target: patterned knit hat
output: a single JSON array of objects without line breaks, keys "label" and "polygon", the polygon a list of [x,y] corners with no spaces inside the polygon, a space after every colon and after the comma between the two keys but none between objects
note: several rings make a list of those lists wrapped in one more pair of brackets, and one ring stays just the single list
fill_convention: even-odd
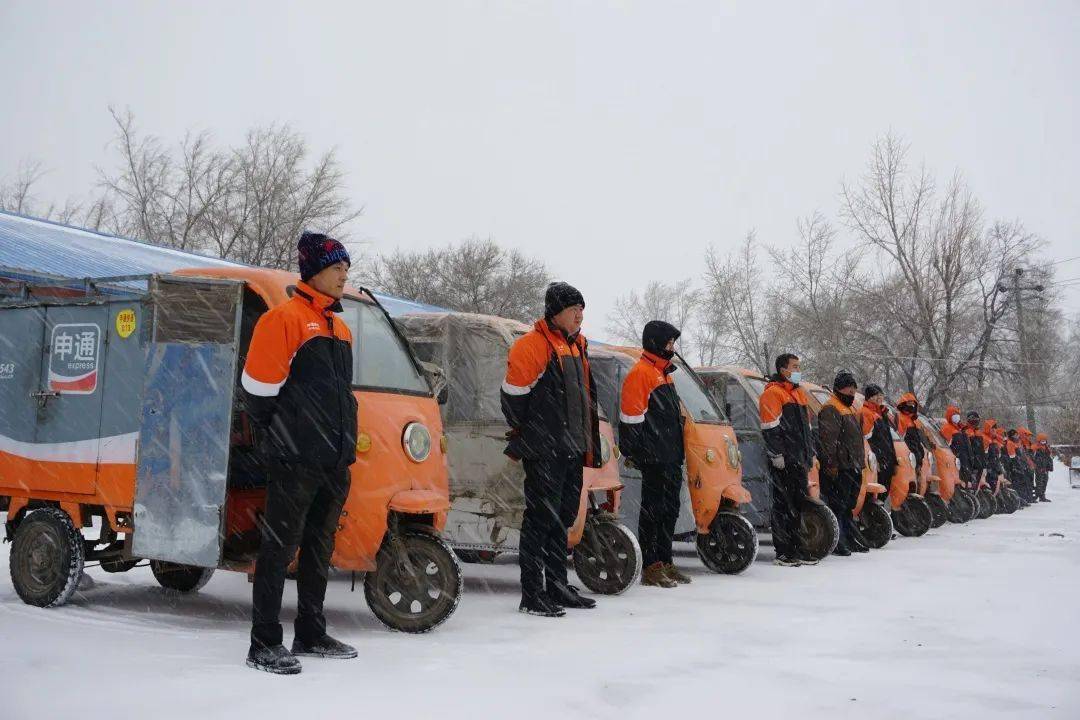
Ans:
[{"label": "patterned knit hat", "polygon": [[341,242],[324,234],[308,232],[304,232],[301,236],[297,246],[298,250],[298,260],[301,279],[305,282],[327,267],[343,260],[351,266],[351,262],[348,252]]}]

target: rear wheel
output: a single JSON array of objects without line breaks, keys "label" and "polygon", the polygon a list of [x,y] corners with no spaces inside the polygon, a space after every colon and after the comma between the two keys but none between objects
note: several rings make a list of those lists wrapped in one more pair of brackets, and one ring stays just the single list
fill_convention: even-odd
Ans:
[{"label": "rear wheel", "polygon": [[457,608],[463,590],[463,579],[460,566],[454,553],[440,537],[424,528],[411,528],[399,531],[396,537],[387,538],[378,552],[376,570],[366,573],[364,586],[365,598],[375,617],[389,629],[411,633],[424,633],[432,630],[447,620]]},{"label": "rear wheel", "polygon": [[931,512],[931,527],[936,528],[943,526],[949,519],[949,511],[947,505],[941,496],[935,493],[931,493],[924,497]]},{"label": "rear wheel", "polygon": [[874,549],[879,549],[885,546],[891,540],[894,530],[892,517],[885,505],[879,502],[867,502],[863,507],[859,516],[855,521],[855,526],[865,544]]},{"label": "rear wheel", "polygon": [[997,503],[994,493],[988,488],[984,487],[978,491],[977,497],[978,497],[980,504],[978,516],[979,519],[987,519],[993,516],[997,510]]},{"label": "rear wheel", "polygon": [[15,533],[10,555],[10,575],[17,594],[27,604],[40,607],[57,607],[67,602],[78,586],[83,574],[85,553],[84,540],[68,514],[59,508],[49,507],[32,511],[20,521]]},{"label": "rear wheel", "polygon": [[151,560],[150,564],[153,575],[162,587],[181,593],[193,593],[204,587],[214,573],[214,569],[186,565],[165,561]]},{"label": "rear wheel", "polygon": [[804,505],[800,518],[799,533],[800,545],[809,556],[816,560],[824,559],[836,549],[840,533],[838,521],[834,514],[825,504],[808,500]]},{"label": "rear wheel", "polygon": [[893,521],[897,531],[902,535],[909,537],[918,537],[924,535],[932,526],[932,516],[929,506],[924,498],[912,495],[906,499],[900,509],[893,512]]},{"label": "rear wheel", "polygon": [[611,517],[599,518],[591,515],[587,519],[582,538],[573,551],[573,562],[575,571],[579,579],[590,590],[598,594],[619,595],[638,581],[642,568],[642,555],[637,539],[628,528]]},{"label": "rear wheel", "polygon": [[968,522],[973,516],[975,512],[974,502],[971,496],[964,491],[957,489],[947,507],[949,523],[960,524]]},{"label": "rear wheel", "polygon": [[699,556],[705,566],[714,572],[724,574],[737,574],[750,567],[756,558],[758,550],[758,539],[757,534],[751,523],[743,516],[737,513],[720,511],[717,515],[712,524],[708,533],[697,534],[696,547]]},{"label": "rear wheel", "polygon": [[1011,487],[1004,489],[1008,500],[1008,508],[1006,512],[1009,514],[1013,514],[1019,510],[1021,506],[1021,501],[1018,493]]}]

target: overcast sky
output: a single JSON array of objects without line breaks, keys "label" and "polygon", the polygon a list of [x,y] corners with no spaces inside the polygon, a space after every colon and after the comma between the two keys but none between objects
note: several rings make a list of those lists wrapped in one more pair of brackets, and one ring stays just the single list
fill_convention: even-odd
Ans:
[{"label": "overcast sky", "polygon": [[[0,177],[10,177],[22,158],[40,159],[50,171],[41,193],[48,199],[83,193],[93,183],[113,130],[106,106],[131,107],[142,130],[175,140],[187,129],[211,129],[222,142],[236,142],[254,123],[287,122],[304,134],[315,149],[338,148],[354,203],[366,208],[353,233],[382,249],[438,246],[476,233],[542,256],[560,278],[579,286],[588,300],[586,330],[600,336],[615,295],[651,281],[697,276],[708,244],[730,249],[753,227],[765,242],[784,244],[795,238],[795,219],[816,210],[837,217],[839,181],[860,175],[874,139],[891,129],[911,142],[913,156],[944,177],[960,168],[982,202],[987,220],[1020,218],[1063,259],[1080,253],[1080,2],[789,3],[631,2],[57,2],[0,0],[2,102],[0,114]],[[1080,260],[1059,265],[1061,278],[1080,277]],[[1080,285],[1073,286],[1069,310],[1080,307]]]}]

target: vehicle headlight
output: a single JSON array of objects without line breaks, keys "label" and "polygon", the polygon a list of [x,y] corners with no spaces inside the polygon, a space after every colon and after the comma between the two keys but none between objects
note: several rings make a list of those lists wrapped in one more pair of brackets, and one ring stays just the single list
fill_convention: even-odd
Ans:
[{"label": "vehicle headlight", "polygon": [[411,422],[405,428],[402,440],[403,448],[408,457],[415,462],[422,462],[429,457],[432,445],[430,432],[423,423]]},{"label": "vehicle headlight", "polygon": [[601,464],[605,465],[610,461],[612,454],[612,447],[610,442],[605,435],[601,434],[600,439],[600,454]]},{"label": "vehicle headlight", "polygon": [[916,460],[915,456],[913,452],[909,452],[908,458],[909,460],[910,465],[914,468],[916,467]]},{"label": "vehicle headlight", "polygon": [[704,457],[707,463],[711,463],[715,462],[716,458],[716,452],[711,448],[707,448]]},{"label": "vehicle headlight", "polygon": [[731,469],[736,469],[740,466],[741,456],[738,447],[727,438],[725,436],[726,455],[727,462]]}]

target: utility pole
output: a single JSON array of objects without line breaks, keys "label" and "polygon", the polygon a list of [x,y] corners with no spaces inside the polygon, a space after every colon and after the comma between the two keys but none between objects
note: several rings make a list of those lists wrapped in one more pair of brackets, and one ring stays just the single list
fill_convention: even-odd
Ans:
[{"label": "utility pole", "polygon": [[1032,433],[1037,432],[1036,423],[1031,391],[1029,357],[1024,335],[1024,323],[1022,293],[1026,290],[1041,292],[1045,289],[1042,284],[1026,285],[1020,285],[1022,276],[1024,272],[1023,268],[1015,268],[1012,288],[1003,285],[999,286],[1000,289],[1012,291],[1016,306],[1018,337],[1020,352],[1020,359],[1022,370],[1022,386],[1028,426]]}]

